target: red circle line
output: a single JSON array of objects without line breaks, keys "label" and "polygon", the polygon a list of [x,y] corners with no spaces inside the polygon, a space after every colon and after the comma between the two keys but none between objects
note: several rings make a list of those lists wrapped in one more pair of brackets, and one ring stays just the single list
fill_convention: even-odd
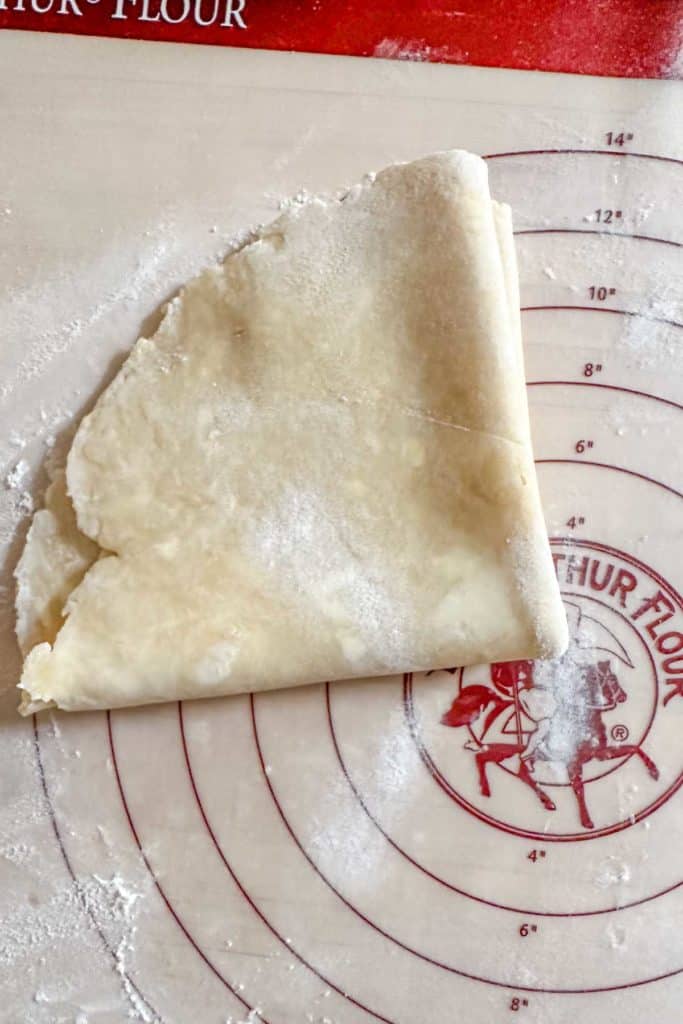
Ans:
[{"label": "red circle line", "polygon": [[636,389],[628,388],[617,385],[607,384],[584,380],[537,380],[525,382],[527,387],[548,386],[586,387],[621,392],[653,400],[677,409],[683,412],[683,404],[652,393],[646,392]]},{"label": "red circle line", "polygon": [[[631,158],[651,160],[663,163],[668,163],[677,166],[683,166],[683,160],[667,156],[630,151],[568,148],[552,148],[517,151],[510,151],[486,154],[481,157],[485,160],[491,160],[529,156],[554,155],[597,155],[615,158]],[[652,236],[622,232],[585,229],[559,228],[543,228],[541,229],[522,229],[514,231],[514,235],[561,234],[578,234],[620,237],[681,247],[683,243],[674,240],[664,239]]]},{"label": "red circle line", "polygon": [[134,840],[144,864],[169,912],[186,938],[202,960],[220,982],[224,985],[249,1013],[253,1011],[258,1012],[260,1020],[266,1024],[270,1024],[266,1017],[246,1000],[239,992],[237,988],[231,984],[203,951],[173,906],[153,869],[140,841],[125,794],[119,769],[112,729],[112,711],[106,711],[109,746],[117,785],[126,818]]},{"label": "red circle line", "polygon": [[428,877],[448,890],[473,901],[497,909],[521,915],[531,915],[541,918],[575,918],[590,917],[616,913],[642,905],[668,894],[683,885],[682,880],[657,893],[614,907],[591,911],[563,912],[542,911],[534,909],[514,907],[478,896],[456,886],[431,871],[405,851],[386,831],[370,810],[358,788],[349,773],[338,743],[332,711],[330,695],[330,683],[326,683],[326,693],[328,722],[335,751],[343,774],[356,799],[370,820],[391,846],[412,865]]},{"label": "red circle line", "polygon": [[341,902],[373,930],[408,953],[435,967],[464,978],[499,988],[517,991],[559,995],[593,994],[616,991],[640,987],[667,979],[683,972],[683,967],[668,971],[654,977],[612,986],[569,988],[553,988],[525,986],[509,982],[498,981],[453,967],[416,950],[389,933],[352,904],[324,874],[304,847],[292,827],[278,799],[271,781],[265,770],[265,760],[261,749],[255,710],[255,695],[250,693],[253,735],[262,769],[263,778],[283,824],[304,858],[329,889],[334,893]]},{"label": "red circle line", "polygon": [[516,236],[551,235],[560,234],[598,236],[634,240],[657,243],[677,247],[683,247],[683,242],[651,236],[625,232],[600,230],[596,229],[558,228],[519,229],[512,232]]},{"label": "red circle line", "polygon": [[[268,919],[258,906],[242,884],[228,860],[217,838],[207,815],[197,786],[185,733],[182,702],[178,702],[178,717],[181,742],[188,774],[192,790],[203,822],[219,857],[239,891],[252,910],[287,950],[291,953],[327,986],[354,1005],[385,1024],[394,1024],[390,1019],[374,1011],[349,994],[324,975],[288,942]],[[258,751],[262,769],[266,768]]]},{"label": "red circle line", "polygon": [[602,313],[642,319],[650,322],[663,324],[677,328],[683,328],[683,323],[677,321],[655,316],[651,316],[645,313],[601,306],[571,305],[540,305],[536,306],[526,306],[520,307],[520,312],[527,313],[545,311],[558,311],[562,312],[573,311]]},{"label": "red circle line", "polygon": [[[332,711],[329,682],[326,686],[326,701],[328,724],[334,749],[342,772],[352,792],[369,819],[392,847],[410,863],[427,876],[452,892],[479,903],[498,909],[524,915],[533,915],[539,917],[562,918],[588,917],[618,912],[648,903],[675,890],[683,884],[683,880],[673,884],[657,893],[614,907],[591,911],[569,912],[550,912],[509,906],[472,894],[454,885],[431,871],[408,854],[386,831],[370,810],[358,788],[349,773],[338,742]],[[650,716],[646,729],[640,740],[641,744],[651,729],[655,714],[654,710]],[[604,774],[607,775],[621,767],[623,762]]]},{"label": "red circle line", "polygon": [[683,160],[672,157],[626,150],[625,151],[594,149],[564,148],[551,148],[517,151],[497,152],[483,155],[481,159],[490,160],[524,156],[547,155],[598,155],[619,158],[629,157],[654,160],[659,162],[670,163],[683,167]]},{"label": "red circle line", "polygon": [[144,1005],[152,1014],[155,1020],[164,1024],[164,1019],[134,981],[129,972],[123,969],[119,958],[107,939],[84,895],[80,881],[75,872],[68,855],[59,827],[54,807],[47,783],[40,742],[37,715],[33,713],[33,744],[41,787],[56,840],[62,858],[84,912],[98,935],[106,951],[112,958],[114,968]]},{"label": "red circle line", "polygon": [[[547,464],[570,464],[605,469],[623,473],[656,485],[677,497],[683,499],[683,493],[678,491],[669,485],[639,472],[619,466],[590,460],[563,458],[534,459],[536,465]],[[575,540],[570,537],[556,537],[555,540]],[[645,571],[652,573],[655,572],[648,567]],[[673,589],[670,584],[665,584],[668,588]]]}]

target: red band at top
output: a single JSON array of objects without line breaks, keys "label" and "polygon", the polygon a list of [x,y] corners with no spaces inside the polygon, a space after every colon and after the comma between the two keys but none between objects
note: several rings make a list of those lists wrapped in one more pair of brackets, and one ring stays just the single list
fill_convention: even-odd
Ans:
[{"label": "red band at top", "polygon": [[77,34],[411,60],[625,77],[683,78],[683,16],[680,0],[503,0],[0,0],[0,27]]}]

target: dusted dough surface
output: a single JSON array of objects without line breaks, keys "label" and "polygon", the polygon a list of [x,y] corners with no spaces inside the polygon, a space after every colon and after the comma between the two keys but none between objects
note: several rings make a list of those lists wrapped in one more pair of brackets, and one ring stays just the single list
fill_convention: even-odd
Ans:
[{"label": "dusted dough surface", "polygon": [[[154,338],[140,339],[115,380],[81,424],[67,461],[67,484],[80,531],[67,531],[65,542],[78,555],[69,574],[45,554],[46,510],[36,516],[19,569],[20,632],[27,655],[21,682],[24,713],[52,703],[66,709],[114,707],[460,664],[557,655],[566,645],[566,625],[545,532],[530,447],[509,211],[490,202],[484,162],[457,150],[390,168],[350,190],[344,200],[316,199],[292,208],[238,251],[188,284],[170,304]],[[29,611],[50,604],[50,614]]]},{"label": "dusted dough surface", "polygon": [[98,545],[78,530],[74,509],[67,493],[64,470],[56,474],[45,495],[44,507],[34,515],[24,549],[15,573],[17,584],[17,607],[16,632],[22,654],[27,655],[33,646],[43,641],[53,642],[64,620],[63,610],[69,596],[99,554]]}]

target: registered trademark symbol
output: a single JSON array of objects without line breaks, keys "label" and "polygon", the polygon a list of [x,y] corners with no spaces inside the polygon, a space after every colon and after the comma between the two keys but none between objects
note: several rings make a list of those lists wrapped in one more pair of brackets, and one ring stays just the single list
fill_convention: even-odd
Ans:
[{"label": "registered trademark symbol", "polygon": [[623,724],[615,724],[611,730],[611,736],[614,741],[619,742],[623,742],[629,738],[629,730],[627,726]]}]

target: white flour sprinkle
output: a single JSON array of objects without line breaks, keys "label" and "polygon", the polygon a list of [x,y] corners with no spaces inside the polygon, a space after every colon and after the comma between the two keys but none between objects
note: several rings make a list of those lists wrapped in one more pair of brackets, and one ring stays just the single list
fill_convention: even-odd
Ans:
[{"label": "white flour sprinkle", "polygon": [[277,506],[253,525],[251,539],[255,555],[269,572],[287,581],[306,603],[318,609],[335,628],[340,645],[351,664],[358,658],[367,668],[387,671],[411,661],[410,617],[394,587],[388,567],[373,564],[358,547],[363,544],[357,537],[347,540],[342,510],[313,492],[290,489],[284,491]]},{"label": "white flour sprinkle", "polygon": [[669,66],[667,72],[667,77],[677,80],[683,79],[683,27],[676,45],[672,47],[669,60]]},{"label": "white flour sprinkle", "polygon": [[[22,903],[0,917],[0,969],[14,976],[38,970],[56,947],[76,963],[84,963],[94,955],[104,959],[107,955],[93,926],[93,921],[106,938],[114,959],[114,965],[128,1009],[129,1019],[151,1024],[155,1018],[129,980],[127,969],[132,954],[141,892],[117,873],[109,878],[98,875],[85,876],[57,887],[51,882],[52,895]],[[80,982],[76,971],[59,989],[36,988],[33,998],[35,1003],[59,1007],[74,1006],[73,1013],[81,1012],[86,1020],[92,1009],[88,1006],[75,1007]],[[34,873],[41,868],[35,850],[24,843],[0,849],[0,855]]]},{"label": "white flour sprinkle", "polygon": [[[309,841],[313,851],[343,877],[353,877],[362,882],[366,879],[370,890],[376,885],[373,872],[386,856],[386,847],[381,834],[366,814],[360,814],[356,802],[349,799],[348,786],[333,787],[327,794],[314,821],[314,830]],[[368,763],[362,786],[364,791],[371,792],[373,813],[381,819],[385,828],[391,829],[393,824],[404,815],[414,796],[411,784],[415,776],[421,769],[421,762],[413,741],[405,726],[403,707],[397,707],[386,722],[376,750],[368,753]]]},{"label": "white flour sprinkle", "polygon": [[34,848],[23,842],[9,843],[2,842],[0,845],[0,858],[4,859],[16,865],[23,865],[34,857],[36,852]]},{"label": "white flour sprinkle", "polygon": [[93,882],[84,887],[85,900],[88,907],[95,915],[103,914],[112,920],[129,922],[141,894],[138,890],[131,887],[119,874],[115,874],[108,880],[94,873],[92,877]]},{"label": "white flour sprinkle", "polygon": [[132,941],[135,931],[134,927],[129,937],[125,935],[117,945],[115,952],[115,968],[120,977],[123,990],[129,1002],[131,1009],[129,1016],[146,1024],[153,1024],[155,1016],[140,997],[129,979],[126,968],[127,962],[134,951]]},{"label": "white flour sprinkle", "polygon": [[[120,252],[104,251],[98,262],[91,266],[79,268],[65,266],[40,283],[10,293],[0,308],[4,325],[10,337],[22,338],[22,359],[13,373],[7,376],[0,388],[0,402],[34,378],[49,373],[56,358],[75,345],[81,338],[104,320],[111,312],[147,296],[153,299],[159,294],[159,282],[165,279],[168,267],[177,264],[181,241],[166,223],[160,223],[154,230],[147,233],[150,240],[138,249],[139,254],[132,271],[124,257],[123,266]],[[72,289],[73,297],[101,295],[97,303],[81,304],[82,312],[55,325],[55,311],[63,307],[64,282],[79,282],[78,289]],[[121,268],[120,280],[113,279],[112,269]],[[102,281],[110,283],[103,295]]]},{"label": "white flour sprinkle", "polygon": [[[379,58],[420,62],[426,62],[444,60],[450,56],[453,56],[451,47],[428,45],[425,40],[411,40],[384,38],[374,47],[373,56]],[[462,60],[466,59],[467,53],[461,54]]]},{"label": "white flour sprinkle", "polygon": [[616,857],[611,856],[602,861],[594,878],[595,885],[599,888],[604,889],[622,885],[628,882],[631,878],[631,871],[628,865]]},{"label": "white flour sprinkle", "polygon": [[63,942],[79,932],[82,926],[78,897],[75,890],[70,886],[59,890],[49,899],[38,906],[24,905],[6,913],[0,919],[0,964],[6,967],[16,967],[24,961],[33,959],[56,942]]},{"label": "white flour sprinkle", "polygon": [[15,466],[6,476],[6,484],[9,489],[16,490],[22,486],[29,472],[30,467],[28,463],[25,459],[20,459]]},{"label": "white flour sprinkle", "polygon": [[[587,705],[585,682],[586,671],[595,665],[596,649],[604,649],[605,638],[600,631],[600,624],[582,615],[578,606],[567,602],[566,607],[570,628],[570,643],[567,651],[560,658],[535,662],[534,675],[535,685],[552,695],[555,713],[551,716],[547,733],[542,742],[541,749],[545,757],[558,767],[562,766],[562,778],[556,781],[567,781],[566,766],[573,762],[576,752],[591,732],[590,721],[591,710]],[[605,650],[605,657],[612,661],[620,660],[620,652],[615,649],[610,659],[610,650]],[[622,669],[630,666],[620,665]]]},{"label": "white flour sprinkle", "polygon": [[664,321],[680,321],[682,315],[680,297],[675,287],[664,283],[660,283],[652,288],[641,308],[640,315],[626,317],[619,343],[634,352],[639,368],[654,369],[665,367],[671,374],[683,371],[683,356],[677,336],[677,329]]},{"label": "white flour sprinkle", "polygon": [[627,933],[625,928],[614,924],[608,924],[606,931],[608,941],[611,948],[620,952],[624,952],[626,948]]},{"label": "white flour sprinkle", "polygon": [[[7,966],[20,962],[26,957],[33,958],[38,950],[49,947],[54,941],[68,939],[84,930],[83,909],[89,911],[101,926],[131,924],[134,909],[140,894],[129,888],[117,874],[108,880],[94,875],[76,885],[70,884],[59,889],[45,901],[36,905],[21,906],[4,915],[0,920],[0,962]],[[7,849],[13,854],[13,859],[23,861],[31,857],[34,852],[29,846],[19,845]]]},{"label": "white flour sprinkle", "polygon": [[[556,711],[551,717],[547,734],[542,743],[543,754],[554,764],[566,766],[572,763],[577,749],[582,744],[589,729],[588,723],[590,712],[586,706],[582,666],[573,651],[557,659],[536,663],[534,671],[535,685],[550,692],[554,699]],[[567,782],[565,766],[562,780]],[[592,654],[588,652],[588,662]]]},{"label": "white flour sprinkle", "polygon": [[[155,226],[143,232],[145,240],[141,245],[139,238],[123,248],[110,246],[97,258],[82,266],[65,265],[54,269],[50,277],[42,277],[39,282],[10,292],[0,300],[0,315],[7,340],[3,353],[3,367],[0,404],[35,378],[43,378],[54,371],[55,361],[70,350],[83,345],[98,331],[106,330],[108,316],[140,305],[141,315],[157,306],[159,298],[210,261],[210,255],[186,244],[178,224],[179,216],[174,210],[165,210]],[[16,427],[9,443],[22,445],[21,431]],[[45,420],[55,419],[54,409],[44,411]],[[135,339],[121,337],[116,349]],[[104,354],[105,362],[113,353],[110,346]],[[230,249],[239,244],[237,240],[227,240]],[[71,307],[65,308],[65,296],[70,297]]]},{"label": "white flour sprinkle", "polygon": [[248,1014],[246,1018],[238,1019],[232,1016],[227,1017],[224,1024],[261,1024],[262,1019],[260,1016],[261,1011],[260,1007],[254,1007]]}]

